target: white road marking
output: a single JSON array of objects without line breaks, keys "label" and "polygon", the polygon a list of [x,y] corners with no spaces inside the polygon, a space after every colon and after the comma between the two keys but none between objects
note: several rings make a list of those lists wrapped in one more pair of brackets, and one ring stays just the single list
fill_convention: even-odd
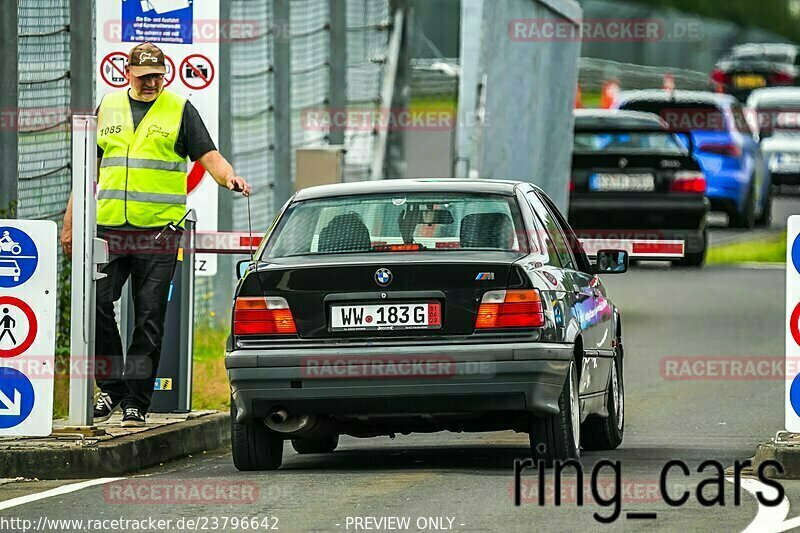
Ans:
[{"label": "white road marking", "polygon": [[[800,526],[800,516],[786,520],[790,510],[790,505],[788,500],[785,495],[783,500],[779,505],[772,507],[763,505],[756,499],[758,506],[758,510],[757,514],[753,520],[742,533],[774,533],[783,532]],[[749,478],[743,478],[740,485],[754,496],[760,491],[764,497],[768,499],[774,499],[777,495],[777,489],[764,484],[760,480]],[[726,478],[728,481],[733,482],[733,478]]]},{"label": "white road marking", "polygon": [[734,266],[747,269],[768,270],[786,270],[786,263],[770,263],[748,262],[734,264]]},{"label": "white road marking", "polygon": [[100,478],[66,485],[45,491],[37,493],[19,497],[4,501],[0,501],[0,510],[2,510],[22,505],[50,497],[66,494],[90,487],[105,484],[123,479],[122,477],[116,477],[114,478]]}]

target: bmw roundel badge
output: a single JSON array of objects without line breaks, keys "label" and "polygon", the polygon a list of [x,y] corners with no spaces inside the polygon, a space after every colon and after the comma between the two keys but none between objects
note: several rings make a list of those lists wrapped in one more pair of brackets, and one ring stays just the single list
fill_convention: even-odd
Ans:
[{"label": "bmw roundel badge", "polygon": [[375,272],[374,278],[377,284],[381,286],[387,286],[392,282],[393,276],[390,270],[386,268],[381,268]]}]

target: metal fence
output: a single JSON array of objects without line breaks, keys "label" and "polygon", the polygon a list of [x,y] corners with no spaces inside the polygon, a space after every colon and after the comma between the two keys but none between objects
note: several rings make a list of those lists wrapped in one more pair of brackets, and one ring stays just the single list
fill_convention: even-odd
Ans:
[{"label": "metal fence", "polygon": [[[657,38],[637,39],[593,39],[583,42],[582,49],[583,56],[636,64],[671,67],[709,72],[719,57],[736,44],[751,42],[788,42],[785,38],[760,28],[739,26],[731,22],[710,19],[674,10],[630,2],[611,0],[581,0],[585,21],[623,20],[652,22],[658,29]],[[753,9],[758,9],[758,2],[752,2]]]},{"label": "metal fence", "polygon": [[[346,58],[341,86],[346,88],[342,106],[379,107],[390,31],[389,0],[223,0],[232,20],[253,22],[256,33],[245,40],[230,42],[230,74],[220,88],[230,96],[230,115],[221,118],[230,122],[229,158],[237,172],[251,182],[256,193],[250,198],[253,232],[263,234],[279,206],[275,191],[278,185],[291,192],[296,148],[330,144],[329,132],[303,127],[303,112],[331,104],[331,54],[342,53]],[[70,138],[69,123],[71,96],[76,80],[70,78],[70,0],[18,0],[18,90],[20,122],[18,136],[18,218],[62,220],[70,191]],[[224,326],[230,303],[219,297],[234,286],[229,257],[220,262],[227,265],[216,278],[198,278],[196,293],[196,319],[199,325]],[[368,179],[374,153],[375,132],[352,128],[344,132],[346,181]],[[276,77],[288,72],[290,80],[291,137],[289,175],[276,175],[276,148],[287,149],[276,135],[276,112],[282,109],[275,95]],[[246,200],[237,195],[220,214],[224,230],[246,231],[248,227]],[[289,39],[289,70],[276,69],[275,44],[280,39]],[[288,24],[278,26],[273,22],[277,1],[288,7]],[[331,38],[332,23],[340,19],[346,25],[339,40]],[[346,17],[334,16],[332,5],[346,9]],[[94,18],[93,1],[80,14]]]},{"label": "metal fence", "polygon": [[623,90],[658,88],[663,87],[664,75],[670,73],[673,77],[675,89],[692,90],[712,90],[708,74],[694,70],[656,66],[641,65],[594,58],[582,57],[579,64],[580,68],[579,83],[582,91],[599,92],[604,81],[617,81]]},{"label": "metal fence", "polygon": [[69,129],[70,87],[69,25],[70,13],[69,0],[18,0],[18,69],[19,74],[18,87],[18,178],[18,218],[61,220],[70,193],[70,133]]},{"label": "metal fence", "polygon": [[[232,162],[236,172],[250,180],[255,192],[250,200],[253,233],[264,234],[282,201],[275,194],[278,180],[293,179],[296,162],[294,155],[298,148],[330,144],[329,132],[308,127],[303,118],[306,113],[327,107],[332,99],[332,54],[343,53],[346,58],[345,82],[348,92],[343,96],[346,106],[378,106],[389,34],[389,0],[346,0],[345,4],[322,0],[292,0],[289,4],[289,25],[283,26],[274,21],[275,0],[231,0],[231,20],[249,20],[257,30],[255,37],[231,43],[231,78],[227,88],[231,95]],[[291,155],[290,176],[277,176],[276,164],[276,107],[286,104],[276,100],[276,77],[284,73],[276,63],[275,42],[280,38],[288,39],[289,52]],[[227,297],[234,283],[228,267],[215,278],[199,278],[196,287],[195,315],[199,326],[226,327],[230,303]],[[375,132],[349,128],[344,135],[345,150],[344,179],[349,182],[368,179],[374,151]],[[229,219],[233,231],[248,231],[247,200],[237,195],[232,202],[231,213],[220,213],[221,219]],[[342,5],[346,11],[346,43],[331,39],[333,16],[331,5]],[[220,258],[221,263],[231,262],[231,258]],[[227,90],[224,81],[221,90]]]},{"label": "metal fence", "polygon": [[[373,106],[376,110],[380,103],[380,94],[386,61],[389,36],[389,1],[347,0],[347,98],[348,106]],[[348,128],[345,134],[345,143],[346,147],[344,177],[346,181],[361,181],[369,178],[376,132],[360,130],[356,128]]]}]

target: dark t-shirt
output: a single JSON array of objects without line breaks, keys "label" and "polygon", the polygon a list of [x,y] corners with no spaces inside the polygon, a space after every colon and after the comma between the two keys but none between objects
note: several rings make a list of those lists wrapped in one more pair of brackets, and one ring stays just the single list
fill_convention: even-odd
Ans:
[{"label": "dark t-shirt", "polygon": [[[187,101],[184,108],[178,135],[175,146],[176,153],[182,157],[188,157],[193,161],[195,161],[210,151],[217,150],[199,113],[191,102]],[[155,102],[142,102],[132,99],[129,95],[129,100],[135,129]],[[98,145],[98,158],[102,157],[103,153],[102,149]]]},{"label": "dark t-shirt", "polygon": [[[193,162],[207,153],[217,149],[198,111],[191,103],[187,100],[183,113],[175,146],[176,153],[182,157],[189,157]],[[135,129],[155,102],[141,102],[133,99],[128,95]],[[119,230],[137,230],[141,229],[126,224],[115,229]],[[102,159],[103,151],[98,145],[97,157]]]}]

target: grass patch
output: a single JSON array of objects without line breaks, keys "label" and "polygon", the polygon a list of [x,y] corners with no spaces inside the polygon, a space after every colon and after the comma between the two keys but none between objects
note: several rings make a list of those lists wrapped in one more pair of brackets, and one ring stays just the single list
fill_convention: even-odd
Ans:
[{"label": "grass patch", "polygon": [[193,381],[192,402],[193,409],[213,409],[223,411],[228,410],[230,405],[230,389],[224,363],[225,345],[230,331],[219,329],[196,330],[194,340]]},{"label": "grass patch", "polygon": [[69,411],[69,375],[65,373],[59,373],[55,375],[54,384],[54,400],[53,419],[65,418],[68,417]]},{"label": "grass patch", "polygon": [[707,264],[733,264],[754,262],[761,263],[785,263],[786,255],[786,232],[779,236],[763,240],[741,242],[712,247],[708,250]]},{"label": "grass patch", "polygon": [[582,92],[581,96],[581,100],[585,108],[599,108],[600,106],[601,96],[600,92]]},{"label": "grass patch", "polygon": [[409,110],[413,112],[426,111],[448,111],[453,113],[457,112],[458,103],[456,99],[446,97],[427,96],[423,97],[413,97],[409,104]]}]

